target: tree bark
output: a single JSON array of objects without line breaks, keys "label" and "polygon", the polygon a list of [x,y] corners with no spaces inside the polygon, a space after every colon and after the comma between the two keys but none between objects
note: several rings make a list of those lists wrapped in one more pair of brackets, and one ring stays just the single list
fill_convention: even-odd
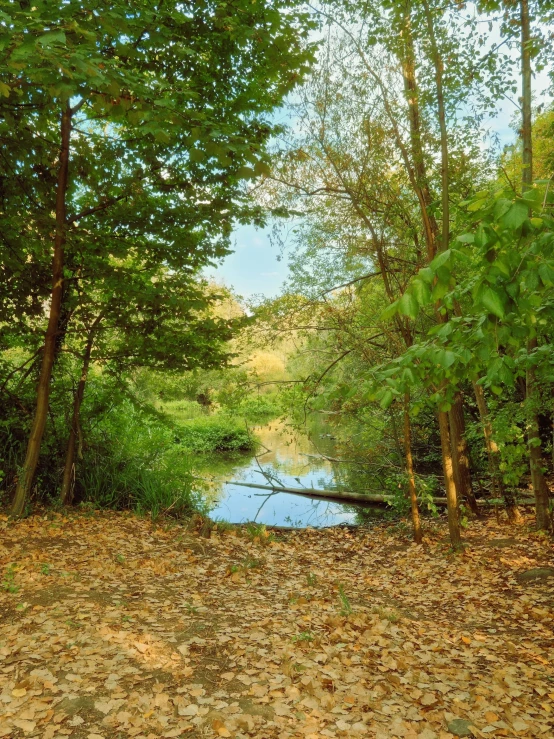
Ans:
[{"label": "tree bark", "polygon": [[454,478],[449,433],[448,413],[442,411],[438,411],[438,417],[440,432],[442,457],[444,478],[447,503],[447,512],[448,522],[451,544],[454,549],[460,549],[462,545],[456,487]]},{"label": "tree bark", "polygon": [[493,490],[500,497],[504,499],[508,520],[512,523],[522,523],[523,519],[515,500],[513,494],[506,490],[499,467],[499,449],[493,437],[493,432],[483,387],[475,382],[473,382],[473,388],[483,429],[489,469],[493,486]]},{"label": "tree bark", "polygon": [[449,158],[443,83],[443,60],[438,48],[432,15],[427,0],[424,0],[424,5],[431,46],[433,65],[435,69],[435,77],[441,148],[442,227],[442,250],[447,250],[449,246],[449,176]]},{"label": "tree bark", "polygon": [[74,472],[75,468],[75,453],[79,429],[79,425],[80,411],[84,395],[96,329],[101,319],[101,314],[95,320],[89,332],[85,348],[81,373],[74,400],[73,412],[67,446],[63,478],[60,494],[60,498],[63,505],[71,505],[73,501],[73,497],[75,476]]},{"label": "tree bark", "polygon": [[[411,18],[409,5],[403,14],[403,51],[401,61],[405,90],[408,99],[411,152],[415,175],[416,187],[427,245],[428,262],[432,261],[437,251],[438,226],[434,218],[429,217],[428,208],[432,200],[425,165],[422,143],[418,101],[418,88],[415,70],[415,53],[411,28]],[[449,189],[448,146],[442,77],[442,60],[438,51],[431,14],[426,0],[425,9],[432,48],[437,94],[439,124],[441,135],[441,161],[443,218],[442,249],[447,249],[449,242]],[[446,412],[438,411],[443,467],[447,492],[449,526],[452,546],[456,549],[461,546],[456,487],[454,478],[448,419]],[[436,305],[436,314],[437,322],[444,320]]]},{"label": "tree bark", "polygon": [[463,396],[459,391],[454,398],[454,402],[449,413],[449,418],[451,437],[451,443],[454,471],[454,475],[459,496],[468,503],[471,510],[475,515],[479,516],[479,507],[474,493],[470,469],[470,463],[468,446],[465,436],[465,422],[463,406]]},{"label": "tree bark", "polygon": [[[528,440],[531,478],[535,502],[536,525],[538,530],[551,530],[551,520],[549,508],[549,490],[542,469],[542,459],[538,417],[536,406],[538,395],[536,384],[536,375],[534,367],[528,367],[526,381],[526,396],[528,417],[527,436]],[[537,338],[528,341],[528,353],[530,354],[537,348]]]},{"label": "tree bark", "polygon": [[419,197],[422,202],[422,215],[427,247],[428,262],[432,261],[436,254],[436,243],[438,228],[435,216],[427,210],[432,201],[430,190],[427,178],[421,133],[421,127],[419,105],[419,92],[417,83],[415,63],[415,53],[409,5],[403,12],[402,23],[402,40],[403,38],[401,65],[404,84],[404,89],[408,105],[411,150],[416,183],[420,191]]},{"label": "tree bark", "polygon": [[[536,505],[536,525],[539,530],[549,530],[551,525],[549,509],[549,491],[542,470],[542,460],[537,409],[538,397],[535,367],[529,366],[526,376],[526,396],[528,419],[528,428],[527,432],[531,478]],[[520,0],[521,44],[522,96],[522,125],[521,129],[522,145],[522,193],[532,188],[533,176],[532,117],[532,94],[531,39],[529,9],[528,0]],[[529,339],[527,345],[528,356],[535,352],[538,343],[536,336]]]},{"label": "tree bark", "polygon": [[69,155],[72,111],[68,100],[62,112],[60,131],[61,140],[55,211],[56,224],[52,268],[52,290],[48,324],[45,336],[37,394],[36,408],[23,466],[21,471],[11,509],[12,515],[18,517],[22,515],[32,488],[48,413],[51,376],[56,352],[56,341],[62,302],[64,270],[64,248],[66,236],[66,197],[69,175]]},{"label": "tree bark", "polygon": [[412,449],[411,444],[411,422],[409,412],[409,406],[410,398],[409,393],[405,393],[404,400],[404,433],[403,437],[404,445],[404,451],[406,463],[406,469],[408,480],[408,486],[413,527],[414,540],[417,544],[421,544],[422,540],[422,531],[417,499],[417,495],[413,465]]},{"label": "tree bark", "polygon": [[531,41],[528,0],[520,0],[521,46],[522,90],[522,126],[521,130],[522,144],[522,191],[528,190],[532,185],[533,179],[532,117],[532,84],[531,51],[530,45]]}]

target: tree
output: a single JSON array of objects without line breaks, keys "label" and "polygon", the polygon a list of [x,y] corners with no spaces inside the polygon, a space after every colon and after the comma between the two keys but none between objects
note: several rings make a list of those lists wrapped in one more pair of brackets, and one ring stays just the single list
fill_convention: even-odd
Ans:
[{"label": "tree", "polygon": [[[272,129],[266,117],[306,71],[313,49],[305,40],[310,27],[308,16],[287,0],[265,3],[167,4],[144,0],[133,5],[115,2],[98,2],[92,8],[73,1],[38,5],[2,3],[2,23],[11,41],[2,48],[0,91],[4,97],[0,111],[5,145],[11,148],[9,164],[20,188],[12,209],[6,210],[7,234],[22,232],[22,215],[29,213],[43,243],[52,242],[52,282],[48,324],[44,337],[35,415],[12,511],[21,516],[33,481],[46,421],[51,381],[68,278],[75,279],[82,263],[97,258],[98,240],[89,238],[92,223],[99,223],[102,235],[111,234],[109,251],[100,253],[100,258],[119,258],[134,249],[133,239],[143,233],[148,244],[147,263],[165,264],[169,269],[196,269],[225,253],[233,219],[255,218],[242,196],[241,179],[259,174],[265,167],[263,146]],[[36,170],[46,169],[51,188],[35,186]],[[20,131],[37,143],[21,158]],[[17,249],[24,250],[30,240],[18,238]],[[20,250],[17,259],[24,262],[28,255]],[[73,278],[65,273],[75,268]]]}]

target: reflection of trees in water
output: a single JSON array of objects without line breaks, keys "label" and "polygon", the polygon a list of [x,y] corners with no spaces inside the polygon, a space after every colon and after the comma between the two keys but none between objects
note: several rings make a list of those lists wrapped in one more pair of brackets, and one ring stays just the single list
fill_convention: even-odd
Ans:
[{"label": "reflection of trees in water", "polygon": [[[293,526],[319,526],[337,522],[337,518],[351,517],[350,513],[345,514],[344,506],[330,501],[316,501],[274,491],[245,494],[244,491],[224,483],[233,480],[251,482],[282,487],[331,488],[335,485],[333,465],[321,455],[321,446],[316,448],[308,436],[296,430],[282,420],[249,429],[261,441],[257,455],[224,456],[220,454],[207,457],[197,465],[198,475],[207,481],[205,496],[209,505],[214,509],[220,507],[227,509],[226,515],[232,517],[244,502],[246,496],[260,502],[252,512],[252,521],[273,515]],[[327,430],[322,424],[317,424],[317,428],[310,434],[318,439],[322,435],[326,453],[332,452]]]}]

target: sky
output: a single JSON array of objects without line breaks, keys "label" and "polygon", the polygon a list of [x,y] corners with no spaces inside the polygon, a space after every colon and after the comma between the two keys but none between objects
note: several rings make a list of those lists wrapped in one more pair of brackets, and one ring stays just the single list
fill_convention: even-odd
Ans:
[{"label": "sky", "polygon": [[[252,226],[240,226],[235,229],[233,236],[233,253],[229,255],[216,267],[205,271],[208,277],[232,289],[237,296],[246,299],[262,296],[269,298],[275,297],[281,292],[281,287],[288,275],[288,263],[286,251],[283,255],[279,246],[270,243],[270,229],[257,229]],[[515,134],[509,125],[516,109],[513,102],[505,100],[499,103],[496,117],[486,122],[485,127],[497,135],[502,147],[515,141]],[[545,71],[535,76],[534,87],[539,92],[535,98],[535,102],[546,100],[545,91],[550,87],[550,81]]]},{"label": "sky", "polygon": [[288,268],[286,259],[279,261],[280,250],[278,246],[270,244],[270,229],[257,229],[252,226],[241,226],[235,229],[233,236],[233,253],[227,256],[217,268],[207,270],[206,274],[220,284],[232,289],[238,295],[245,299],[260,295],[267,297],[274,297],[279,294],[281,286],[288,274]]}]

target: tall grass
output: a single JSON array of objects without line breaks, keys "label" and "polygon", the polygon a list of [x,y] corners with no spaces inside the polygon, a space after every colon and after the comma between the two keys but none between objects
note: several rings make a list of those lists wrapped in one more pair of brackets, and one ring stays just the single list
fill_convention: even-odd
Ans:
[{"label": "tall grass", "polygon": [[141,514],[149,514],[155,518],[163,514],[179,517],[186,516],[205,507],[200,494],[194,490],[192,467],[190,455],[179,443],[174,431],[157,418],[135,407],[129,402],[125,402],[106,415],[90,439],[84,458],[77,466],[76,485],[76,499],[102,508],[129,509]]}]

